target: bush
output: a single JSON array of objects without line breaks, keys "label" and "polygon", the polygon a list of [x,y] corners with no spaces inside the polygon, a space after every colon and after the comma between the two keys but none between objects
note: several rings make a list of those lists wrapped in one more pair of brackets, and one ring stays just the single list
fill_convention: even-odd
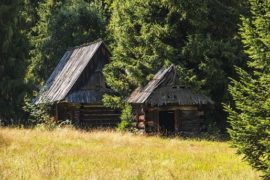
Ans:
[{"label": "bush", "polygon": [[52,105],[50,104],[34,104],[30,98],[26,97],[25,100],[25,104],[23,108],[28,114],[28,120],[30,125],[34,126],[41,127],[41,126],[47,129],[51,129],[55,128],[57,124],[56,124],[55,120],[51,117],[49,113],[51,110]]},{"label": "bush", "polygon": [[131,105],[127,104],[125,104],[120,117],[121,121],[118,126],[118,130],[122,131],[133,126],[133,122],[132,109]]}]

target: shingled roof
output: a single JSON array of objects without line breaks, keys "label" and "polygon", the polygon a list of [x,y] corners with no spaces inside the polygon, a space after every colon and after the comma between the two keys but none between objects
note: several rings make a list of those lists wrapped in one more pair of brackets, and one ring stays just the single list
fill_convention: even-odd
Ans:
[{"label": "shingled roof", "polygon": [[214,102],[206,96],[201,94],[195,93],[190,89],[184,86],[175,84],[176,73],[175,71],[175,67],[176,66],[172,65],[167,68],[162,68],[157,72],[152,80],[144,87],[139,87],[132,92],[132,93],[126,101],[132,104],[149,104],[153,106],[160,106],[170,104],[186,105],[207,104],[211,104]]},{"label": "shingled roof", "polygon": [[93,43],[90,43],[67,50],[61,59],[51,75],[47,81],[41,94],[35,101],[34,104],[45,103],[51,103],[63,100],[67,96],[71,89],[82,73],[85,68],[91,61],[93,57],[102,44],[106,47],[102,40],[99,40]]},{"label": "shingled roof", "polygon": [[173,65],[170,66],[170,67],[166,69],[164,68],[160,69],[155,75],[151,81],[144,87],[139,87],[132,92],[132,93],[129,97],[127,101],[130,103],[134,103],[139,104],[144,103],[155,89],[159,86],[167,73],[173,70]]}]

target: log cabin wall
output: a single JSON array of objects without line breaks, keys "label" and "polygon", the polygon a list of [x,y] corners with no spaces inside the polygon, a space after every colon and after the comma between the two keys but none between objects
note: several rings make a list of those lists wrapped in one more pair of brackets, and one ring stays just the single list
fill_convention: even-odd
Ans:
[{"label": "log cabin wall", "polygon": [[60,103],[59,105],[58,103],[58,113],[59,121],[70,120],[74,124],[77,126],[84,128],[97,127],[115,127],[120,121],[120,111],[105,107],[99,104],[95,105],[89,105],[64,103]]},{"label": "log cabin wall", "polygon": [[145,129],[145,115],[144,110],[142,105],[136,105],[131,109],[133,109],[133,113],[134,117],[133,119],[134,119],[136,123],[136,127],[139,129]]},{"label": "log cabin wall", "polygon": [[201,112],[199,111],[190,111],[184,110],[186,111],[180,111],[178,119],[179,125],[178,127],[179,131],[186,132],[200,132],[202,127],[203,127],[203,120],[201,116]]},{"label": "log cabin wall", "polygon": [[79,121],[81,126],[84,127],[115,127],[120,121],[120,111],[111,109],[100,105],[101,106],[84,106],[80,108],[80,117]]},{"label": "log cabin wall", "polygon": [[146,132],[159,132],[159,111],[157,110],[152,110],[150,109],[145,111],[145,128]]},{"label": "log cabin wall", "polygon": [[174,129],[173,133],[183,132],[187,132],[196,133],[200,132],[203,126],[204,120],[203,122],[204,116],[203,118],[204,112],[199,106],[195,105],[193,106],[176,106],[156,107],[152,107],[145,110],[145,131],[148,132],[162,132],[161,126],[161,122],[162,120],[160,116],[161,111],[162,112],[169,112],[174,114],[174,119],[173,123]]},{"label": "log cabin wall", "polygon": [[61,122],[64,121],[68,120],[71,121],[74,119],[74,114],[73,112],[75,108],[73,108],[69,103],[61,102],[63,103],[54,104],[54,108],[53,106],[54,111],[53,115],[57,121]]}]

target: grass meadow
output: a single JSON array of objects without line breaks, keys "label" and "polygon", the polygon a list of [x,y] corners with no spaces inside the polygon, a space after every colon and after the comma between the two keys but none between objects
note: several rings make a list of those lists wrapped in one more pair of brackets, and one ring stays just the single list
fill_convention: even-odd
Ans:
[{"label": "grass meadow", "polygon": [[201,179],[227,179],[238,180],[259,179],[259,173],[254,170],[242,160],[239,156],[235,154],[235,149],[231,148],[228,142],[218,142],[192,139],[170,138],[165,138],[154,136],[135,135],[127,133],[122,133],[111,131],[98,131],[86,132],[68,128],[58,129],[51,131],[36,129],[0,128],[0,179],[111,179],[182,179],[187,180],[192,179],[196,180]]}]

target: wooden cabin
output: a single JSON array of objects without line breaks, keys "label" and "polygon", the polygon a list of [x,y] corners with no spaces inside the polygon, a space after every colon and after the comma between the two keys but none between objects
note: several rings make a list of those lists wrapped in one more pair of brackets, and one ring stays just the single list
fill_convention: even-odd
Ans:
[{"label": "wooden cabin", "polygon": [[168,133],[166,132],[179,133],[181,132],[186,133],[197,133],[201,131],[203,127],[204,119],[204,112],[207,106],[208,105],[213,103],[211,99],[201,94],[195,93],[190,89],[177,83],[177,76],[175,68],[176,66],[172,65],[168,68],[164,68],[160,69],[151,81],[144,87],[139,87],[133,91],[127,101],[132,104],[134,113],[138,128],[145,129],[146,132],[155,132]]},{"label": "wooden cabin", "polygon": [[119,123],[120,119],[119,117],[120,111],[104,107],[102,100],[104,94],[113,94],[112,90],[106,86],[105,78],[103,77],[102,70],[105,64],[109,63],[111,55],[108,49],[101,39],[96,42],[87,44],[86,44],[67,50],[63,56],[47,81],[43,90],[39,97],[35,100],[35,104],[45,103],[49,103],[53,105],[53,113],[52,113],[56,120],[61,121],[66,120],[70,120],[74,123],[83,127],[110,126],[114,126]]}]

